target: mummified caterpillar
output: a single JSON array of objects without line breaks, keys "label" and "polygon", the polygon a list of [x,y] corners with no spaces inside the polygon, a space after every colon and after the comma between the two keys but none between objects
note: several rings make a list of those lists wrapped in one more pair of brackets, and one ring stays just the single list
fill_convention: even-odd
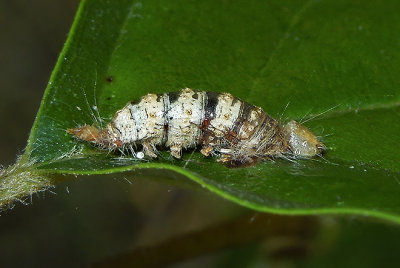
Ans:
[{"label": "mummified caterpillar", "polygon": [[90,142],[98,146],[109,149],[123,149],[135,145],[141,145],[146,156],[153,158],[157,157],[157,146],[169,147],[172,157],[181,158],[182,149],[192,148],[198,145],[202,146],[201,153],[206,156],[219,155],[218,161],[233,166],[251,165],[262,159],[269,159],[277,157],[294,158],[312,157],[323,153],[325,147],[309,129],[295,121],[291,121],[282,126],[260,108],[245,102],[227,93],[197,91],[187,88],[179,92],[173,92],[162,94],[147,94],[137,102],[130,102],[123,108],[116,113],[110,123],[103,130],[90,125],[67,130],[68,133],[75,135],[78,139]]}]

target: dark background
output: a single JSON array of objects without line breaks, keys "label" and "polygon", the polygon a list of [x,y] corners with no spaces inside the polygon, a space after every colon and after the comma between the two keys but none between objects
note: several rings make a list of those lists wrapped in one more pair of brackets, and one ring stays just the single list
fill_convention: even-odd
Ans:
[{"label": "dark background", "polygon": [[5,166],[15,162],[16,156],[22,153],[37,111],[52,70],[55,65],[58,55],[65,41],[76,10],[80,1],[75,0],[61,1],[42,0],[32,1],[17,0],[13,1],[1,0],[0,5],[0,118],[1,125],[0,144],[0,163]]},{"label": "dark background", "polygon": [[[263,267],[267,264],[282,267],[294,267],[298,260],[314,260],[303,267],[319,267],[319,257],[327,256],[320,261],[332,268],[346,263],[350,267],[380,264],[395,267],[399,260],[398,252],[400,235],[397,227],[381,223],[371,223],[362,219],[348,217],[344,220],[336,217],[283,217],[252,212],[222,199],[208,192],[196,190],[196,186],[190,183],[185,187],[174,187],[187,179],[165,171],[144,171],[128,174],[97,177],[73,177],[49,191],[43,192],[26,199],[24,204],[17,204],[13,209],[0,212],[0,267],[83,267],[119,254],[147,246],[158,246],[163,251],[144,259],[160,259],[168,257],[165,252],[174,248],[179,252],[183,252],[183,259],[192,256],[189,260],[181,262],[175,267],[197,267],[201,266],[222,267]],[[37,0],[33,1],[13,0],[0,0],[0,164],[6,166],[14,163],[17,156],[22,153],[49,78],[66,38],[79,2],[75,0]],[[220,240],[228,241],[231,236],[235,244],[222,251],[217,246]],[[186,251],[197,246],[197,253],[205,250],[205,254],[198,256]],[[170,240],[189,233],[182,243]],[[164,249],[159,245],[166,241],[168,246]],[[148,177],[162,177],[160,182]],[[366,248],[370,249],[370,254],[360,251]],[[243,246],[237,246],[238,241],[242,241]],[[310,219],[309,225],[301,226]],[[268,235],[264,230],[272,230]]]}]

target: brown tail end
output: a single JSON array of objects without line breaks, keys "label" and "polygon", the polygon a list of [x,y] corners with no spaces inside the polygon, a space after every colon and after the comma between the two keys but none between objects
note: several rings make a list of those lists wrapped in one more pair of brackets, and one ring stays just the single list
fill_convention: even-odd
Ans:
[{"label": "brown tail end", "polygon": [[99,143],[99,139],[100,140],[102,135],[102,131],[93,126],[89,125],[84,125],[84,126],[76,128],[71,129],[67,129],[66,132],[75,136],[79,139],[82,140],[90,142]]}]

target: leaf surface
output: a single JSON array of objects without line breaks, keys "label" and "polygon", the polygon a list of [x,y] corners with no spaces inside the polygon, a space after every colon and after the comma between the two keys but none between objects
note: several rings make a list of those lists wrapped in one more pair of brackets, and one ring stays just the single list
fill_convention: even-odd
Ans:
[{"label": "leaf surface", "polygon": [[[166,2],[149,0],[145,2],[88,0],[82,3],[64,48],[51,78],[29,139],[25,156],[35,163],[32,167],[48,173],[97,174],[118,172],[141,168],[169,169],[183,174],[212,191],[237,203],[257,210],[291,214],[344,213],[378,216],[400,223],[400,160],[399,151],[400,85],[396,75],[400,68],[400,36],[394,33],[400,32],[399,1],[300,1],[209,1],[191,2],[175,0]],[[248,102],[259,106],[275,118],[307,120],[306,125],[322,138],[329,149],[324,159],[310,159],[291,162],[283,160],[269,161],[247,168],[230,169],[196,152],[188,151],[180,161],[171,159],[165,151],[158,160],[148,162],[105,152],[75,140],[64,131],[68,128],[110,120],[114,113],[128,102],[149,93],[160,93],[178,90],[185,87],[209,91],[228,92]]]}]

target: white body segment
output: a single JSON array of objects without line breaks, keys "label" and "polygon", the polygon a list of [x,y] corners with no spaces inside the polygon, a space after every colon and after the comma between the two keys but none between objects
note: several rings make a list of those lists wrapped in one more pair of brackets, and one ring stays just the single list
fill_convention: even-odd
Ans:
[{"label": "white body segment", "polygon": [[138,139],[138,135],[136,121],[133,119],[132,114],[130,110],[130,104],[129,104],[117,112],[114,117],[113,124],[113,129],[118,129],[119,131],[120,139],[122,143],[130,143],[134,142]]},{"label": "white body segment", "polygon": [[133,120],[135,120],[136,124],[137,137],[136,140],[151,140],[155,143],[158,144],[162,142],[163,135],[164,131],[164,103],[163,96],[158,100],[157,95],[153,94],[149,94],[144,96],[138,104],[132,105],[132,104],[125,107],[130,110]]},{"label": "white body segment", "polygon": [[218,137],[222,137],[227,130],[231,130],[239,115],[241,106],[241,101],[235,101],[235,98],[231,94],[227,93],[222,93],[218,98],[218,103],[215,109],[215,118],[210,121],[210,125],[215,129],[215,135]]},{"label": "white body segment", "polygon": [[[204,102],[205,96],[203,92],[199,92],[197,93],[190,89],[183,89],[177,101],[170,103],[170,106],[166,113],[167,115],[168,133],[165,145],[171,148],[171,152],[173,156],[180,158],[182,148],[194,147],[196,145],[201,133],[199,126],[202,122],[204,115]],[[193,98],[196,93],[197,97]]]}]

